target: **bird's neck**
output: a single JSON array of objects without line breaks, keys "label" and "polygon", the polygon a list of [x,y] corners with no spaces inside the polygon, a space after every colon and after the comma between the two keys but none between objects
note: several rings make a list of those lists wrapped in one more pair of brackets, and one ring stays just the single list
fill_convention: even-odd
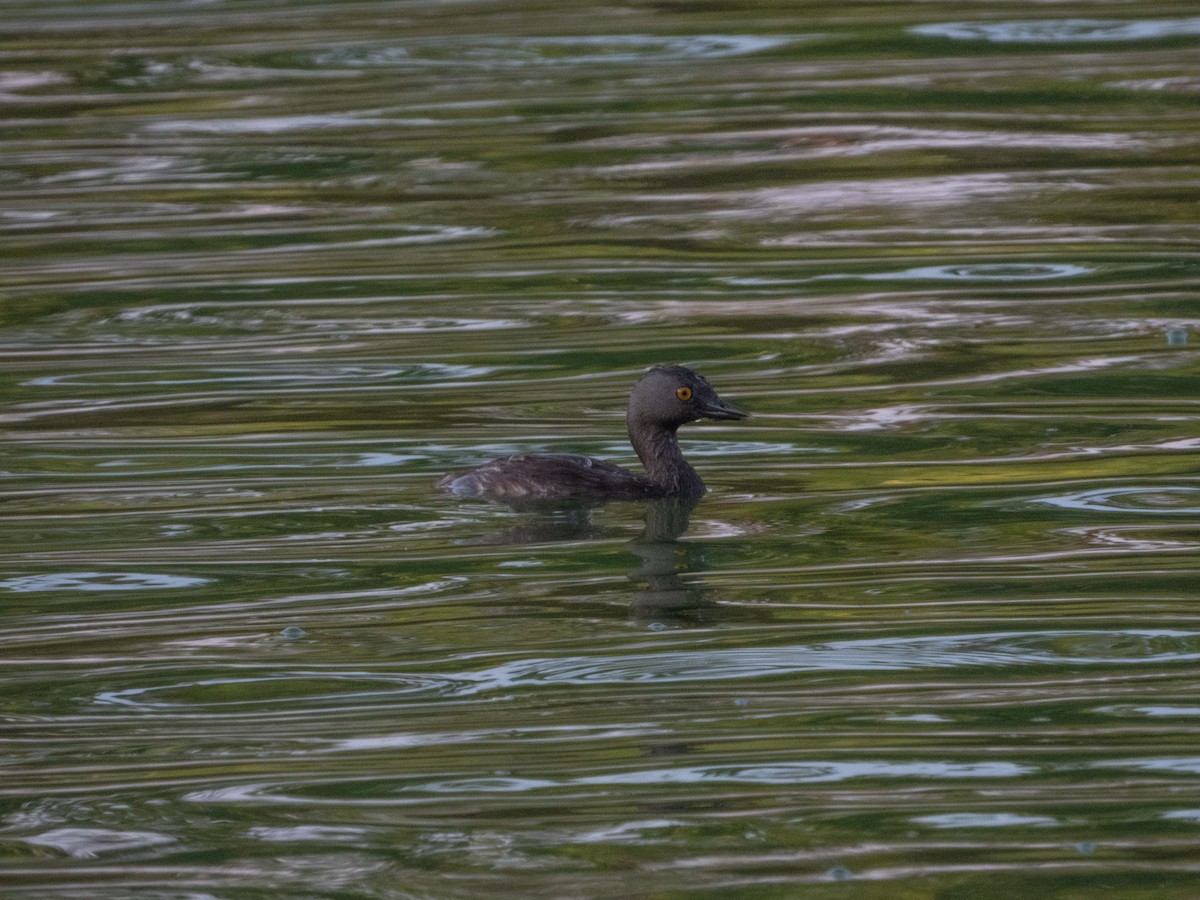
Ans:
[{"label": "bird's neck", "polygon": [[663,491],[664,496],[697,497],[705,493],[706,489],[700,477],[685,459],[679,446],[675,430],[664,426],[630,420],[629,425],[629,437],[650,481]]}]

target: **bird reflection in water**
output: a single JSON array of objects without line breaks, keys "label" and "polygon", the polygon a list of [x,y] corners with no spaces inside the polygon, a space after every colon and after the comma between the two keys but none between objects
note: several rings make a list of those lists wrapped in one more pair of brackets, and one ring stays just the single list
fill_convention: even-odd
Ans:
[{"label": "bird reflection in water", "polygon": [[[709,590],[696,576],[707,568],[703,544],[679,540],[689,528],[691,514],[700,498],[664,498],[644,502],[644,527],[641,534],[626,544],[627,549],[642,561],[627,574],[632,581],[640,586],[633,594],[630,613],[635,622],[646,624],[695,625],[709,621],[718,605],[708,598]],[[560,507],[552,509],[516,508],[528,518],[504,530],[463,540],[467,544],[495,546],[567,542],[611,537],[621,532],[616,527],[599,525],[592,521],[592,509],[586,506]]]},{"label": "bird reflection in water", "polygon": [[702,545],[679,540],[689,527],[691,514],[697,504],[697,499],[676,498],[651,501],[645,505],[645,526],[642,534],[627,545],[631,552],[642,558],[642,564],[629,573],[631,579],[643,586],[634,593],[630,614],[635,621],[648,624],[701,624],[710,618],[717,605],[708,598],[708,588],[694,576],[707,568]]}]

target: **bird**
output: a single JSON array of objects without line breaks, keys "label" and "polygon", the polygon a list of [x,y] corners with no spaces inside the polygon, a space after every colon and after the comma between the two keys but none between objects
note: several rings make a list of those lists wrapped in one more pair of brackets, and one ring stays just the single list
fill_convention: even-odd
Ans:
[{"label": "bird", "polygon": [[645,470],[643,475],[595,458],[576,455],[518,455],[494,459],[476,467],[447,474],[436,483],[439,488],[459,497],[487,499],[515,505],[552,503],[593,505],[613,500],[648,500],[664,498],[697,499],[708,491],[702,479],[684,457],[677,439],[677,429],[699,419],[742,420],[750,414],[722,399],[703,376],[682,365],[662,364],[650,367],[631,389],[626,416],[629,439]]}]

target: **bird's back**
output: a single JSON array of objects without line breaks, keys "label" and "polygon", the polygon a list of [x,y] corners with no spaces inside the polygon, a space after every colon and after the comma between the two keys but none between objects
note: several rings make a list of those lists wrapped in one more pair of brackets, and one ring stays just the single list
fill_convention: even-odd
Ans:
[{"label": "bird's back", "polygon": [[659,496],[661,491],[645,477],[618,466],[589,457],[573,455],[519,455],[493,460],[475,468],[451,473],[439,480],[437,486],[458,496],[485,498],[509,503],[576,502],[584,503],[621,499],[644,499]]}]

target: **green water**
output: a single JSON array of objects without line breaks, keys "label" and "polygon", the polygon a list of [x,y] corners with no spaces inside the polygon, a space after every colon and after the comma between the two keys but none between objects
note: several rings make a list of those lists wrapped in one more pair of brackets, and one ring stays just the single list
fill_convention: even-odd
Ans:
[{"label": "green water", "polygon": [[[5,4],[0,40],[0,511],[0,893],[26,898],[671,897],[1195,897],[1200,845],[1200,519],[1197,289],[1200,284],[1200,20],[1192,3],[787,4],[197,3]],[[682,444],[712,490],[693,512],[622,502],[582,515],[537,515],[438,494],[442,472],[523,450],[582,452],[637,466],[624,437],[624,399],[641,370],[660,361],[692,365],[753,419],[687,426]]]}]

